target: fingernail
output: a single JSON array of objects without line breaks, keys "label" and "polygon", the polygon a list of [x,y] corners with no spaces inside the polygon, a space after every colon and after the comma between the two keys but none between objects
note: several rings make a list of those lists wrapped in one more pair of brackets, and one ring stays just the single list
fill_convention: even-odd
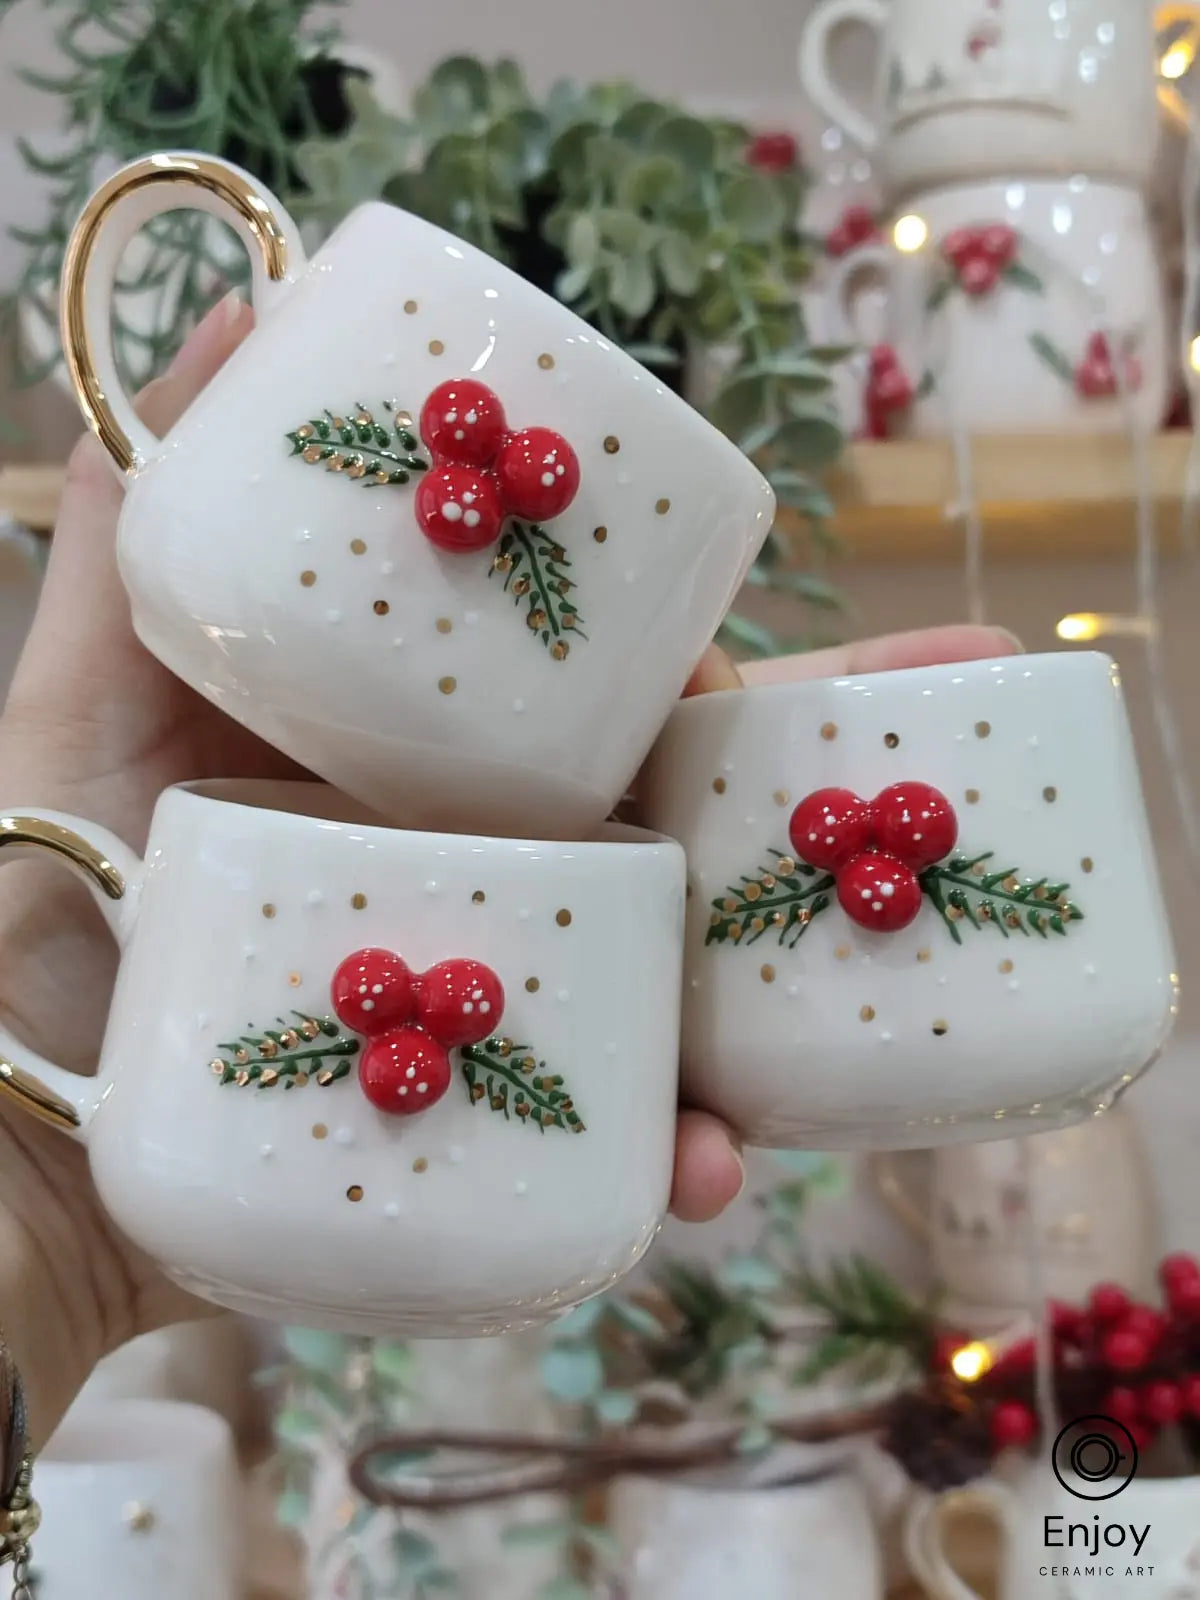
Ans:
[{"label": "fingernail", "polygon": [[1002,627],[997,627],[994,631],[999,636],[1009,642],[1013,654],[1022,654],[1027,653],[1024,643],[1014,632]]},{"label": "fingernail", "polygon": [[738,1165],[740,1176],[739,1184],[732,1198],[731,1202],[738,1199],[744,1191],[747,1181],[747,1171],[743,1155],[736,1146],[732,1146],[733,1153]]},{"label": "fingernail", "polygon": [[213,346],[223,341],[241,313],[243,305],[239,291],[233,288],[204,316],[184,342],[170,366],[170,373],[178,374],[189,370],[208,356]]}]

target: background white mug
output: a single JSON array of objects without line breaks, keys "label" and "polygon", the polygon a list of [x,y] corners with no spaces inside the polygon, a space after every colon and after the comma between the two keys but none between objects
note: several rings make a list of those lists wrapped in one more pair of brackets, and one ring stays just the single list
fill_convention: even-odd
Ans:
[{"label": "background white mug", "polygon": [[[640,796],[645,819],[684,844],[689,870],[682,1059],[688,1100],[723,1116],[752,1144],[806,1149],[931,1147],[1068,1125],[1108,1103],[1156,1056],[1173,1022],[1177,979],[1117,667],[1100,653],[1056,653],[770,686],[694,697],[676,707],[645,770]],[[913,780],[940,790],[957,819],[957,841],[918,884],[893,872],[880,892],[807,863],[794,839],[793,814],[814,792],[844,786],[867,802]],[[852,921],[846,903],[868,920],[890,917],[892,903],[909,906],[915,920],[890,933]],[[893,804],[898,826],[920,839],[921,817]]]},{"label": "background white mug", "polygon": [[[754,467],[694,410],[574,314],[471,245],[386,204],[361,206],[308,263],[294,225],[277,200],[241,170],[201,155],[147,157],[117,172],[86,207],[65,256],[61,296],[64,352],[86,417],[130,480],[118,536],[118,556],[139,637],[173,672],[268,741],[400,825],[564,838],[585,836],[618,802],[738,589],[771,524],[775,497]],[[161,442],[137,418],[117,379],[109,329],[113,277],[124,241],[153,215],[184,205],[212,212],[236,228],[254,257],[256,328]],[[490,451],[508,430],[553,429],[578,459],[579,490],[565,511],[549,520],[494,520],[497,477],[488,469],[449,488],[418,434],[427,397],[459,379],[488,386],[504,416],[440,405],[446,451],[474,449],[478,427]],[[447,551],[427,539],[416,518],[426,488],[445,526],[496,533],[484,549]]]},{"label": "background white mug", "polygon": [[182,1401],[130,1400],[80,1405],[73,1408],[37,1458],[35,1494],[43,1515],[30,1562],[42,1600],[169,1600],[240,1600],[242,1541],[239,1476],[229,1427],[214,1413]]},{"label": "background white mug", "polygon": [[[111,833],[57,813],[0,816],[0,865],[30,846],[58,854],[84,874],[123,951],[97,1077],[80,1077],[35,1056],[0,1029],[0,1088],[85,1142],[101,1199],[118,1224],[183,1287],[237,1311],[352,1332],[427,1336],[496,1332],[541,1320],[618,1280],[650,1245],[667,1207],[673,1163],[684,884],[683,855],[676,842],[614,825],[592,844],[414,834],[371,825],[369,814],[318,784],[212,782],[165,790],[154,811],[144,862]],[[357,951],[391,951],[424,979],[419,1010],[399,1044],[420,1049],[408,1071],[392,1054],[392,1032],[416,990],[394,965],[334,1003],[333,976]],[[386,1110],[367,1098],[361,1076],[375,1060],[396,1079]],[[479,1045],[475,1052],[438,1044],[466,1022]],[[470,983],[451,983],[445,962],[472,963]],[[401,1115],[410,1086],[420,1111]]]},{"label": "background white mug", "polygon": [[[865,150],[873,152],[885,193],[893,199],[926,187],[1017,174],[1061,176],[1082,172],[1141,186],[1152,178],[1157,136],[1154,6],[1146,0],[1006,0],[1002,8],[982,3],[964,7],[955,0],[823,0],[810,14],[799,44],[799,77],[809,97]],[[835,31],[848,22],[864,25],[880,35],[880,47],[873,110],[864,116],[830,72],[830,41]]]},{"label": "background white mug", "polygon": [[[1159,428],[1165,412],[1172,373],[1164,286],[1143,197],[1131,188],[1080,178],[961,185],[918,195],[886,244],[869,244],[842,257],[830,274],[828,328],[831,339],[868,342],[877,333],[879,279],[886,285],[885,335],[913,392],[912,405],[896,414],[892,431],[939,437],[957,427],[969,432],[1121,432],[1130,424],[1146,432]],[[982,292],[965,287],[975,269],[991,273]],[[960,268],[945,255],[961,242],[968,252]],[[970,241],[977,240],[981,256],[971,261]],[[997,254],[987,266],[988,241]]]}]

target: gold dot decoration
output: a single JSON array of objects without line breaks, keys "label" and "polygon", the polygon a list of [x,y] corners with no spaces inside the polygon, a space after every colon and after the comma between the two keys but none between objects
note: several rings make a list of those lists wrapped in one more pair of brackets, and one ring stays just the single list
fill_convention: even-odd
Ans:
[{"label": "gold dot decoration", "polygon": [[328,1135],[328,1128],[326,1124],[322,1123],[315,1123],[311,1130],[311,1136],[316,1140],[320,1141],[325,1139]]},{"label": "gold dot decoration", "polygon": [[1014,968],[1014,962],[1010,959],[1006,958],[999,963],[998,969],[1000,973],[1005,974],[1011,973]]},{"label": "gold dot decoration", "polygon": [[457,688],[457,681],[455,677],[451,676],[445,676],[440,679],[438,685],[439,691],[444,695],[448,696],[453,694]]},{"label": "gold dot decoration", "polygon": [[837,738],[838,734],[838,726],[835,722],[829,721],[822,724],[820,731],[820,737],[827,742],[831,742]]},{"label": "gold dot decoration", "polygon": [[773,983],[776,978],[776,968],[772,965],[768,963],[761,966],[760,971],[760,976],[762,981],[767,984]]},{"label": "gold dot decoration", "polygon": [[621,448],[619,438],[613,435],[609,435],[604,440],[603,447],[606,454],[613,455],[617,454]]},{"label": "gold dot decoration", "polygon": [[137,1533],[147,1532],[156,1526],[156,1515],[151,1507],[142,1502],[132,1501],[124,1508],[123,1519],[130,1531]]},{"label": "gold dot decoration", "polygon": [[975,722],[974,731],[977,738],[982,739],[989,737],[992,730],[990,722],[984,720]]},{"label": "gold dot decoration", "polygon": [[1043,799],[1048,803],[1053,803],[1057,800],[1058,794],[1057,788],[1053,786],[1046,786],[1042,792]]},{"label": "gold dot decoration", "polygon": [[850,948],[844,945],[840,945],[835,948],[834,955],[837,960],[842,961],[849,959],[851,952]]},{"label": "gold dot decoration", "polygon": [[777,789],[772,796],[775,804],[780,807],[784,807],[788,805],[790,800],[790,792],[784,789]]},{"label": "gold dot decoration", "polygon": [[889,732],[884,735],[884,742],[886,747],[890,749],[894,749],[898,747],[900,743],[900,736],[894,732]]},{"label": "gold dot decoration", "polygon": [[719,776],[713,780],[712,785],[713,791],[718,795],[726,793],[727,785],[725,778]]},{"label": "gold dot decoration", "polygon": [[366,553],[367,549],[367,545],[365,541],[360,538],[356,538],[350,541],[350,549],[353,554],[358,555],[362,555]]},{"label": "gold dot decoration", "polygon": [[559,927],[565,928],[571,925],[573,919],[571,910],[565,908],[560,908],[556,914],[556,922]]},{"label": "gold dot decoration", "polygon": [[549,352],[544,352],[538,355],[537,361],[538,367],[543,370],[552,370],[555,365],[555,358]]},{"label": "gold dot decoration", "polygon": [[923,947],[917,951],[917,961],[920,963],[927,963],[931,961],[932,957],[932,952],[928,947]]},{"label": "gold dot decoration", "polygon": [[607,541],[608,533],[607,526],[601,525],[595,528],[593,532],[593,538],[595,542],[602,544]]},{"label": "gold dot decoration", "polygon": [[671,508],[670,498],[662,497],[656,501],[655,508],[656,514],[662,516],[667,514]]},{"label": "gold dot decoration", "polygon": [[932,1031],[935,1036],[942,1037],[949,1031],[949,1025],[945,1020],[938,1018],[932,1025]]},{"label": "gold dot decoration", "polygon": [[1091,873],[1094,869],[1094,860],[1090,857],[1086,856],[1081,859],[1080,865],[1083,873]]},{"label": "gold dot decoration", "polygon": [[291,971],[288,976],[288,982],[289,986],[296,988],[300,987],[302,982],[301,974],[296,971]]},{"label": "gold dot decoration", "polygon": [[372,603],[374,604],[372,608],[375,614],[381,616],[386,616],[390,611],[390,605],[386,600],[378,599]]},{"label": "gold dot decoration", "polygon": [[967,803],[973,805],[978,803],[980,799],[980,790],[973,788],[968,788],[965,792],[965,799]]},{"label": "gold dot decoration", "polygon": [[409,298],[404,304],[403,308],[406,314],[411,315],[415,314],[418,309],[418,301]]},{"label": "gold dot decoration", "polygon": [[535,976],[531,976],[525,980],[525,988],[527,992],[532,994],[538,992],[540,988],[540,980]]},{"label": "gold dot decoration", "polygon": [[276,906],[272,903],[264,903],[261,908],[261,912],[264,918],[270,920],[276,916]]},{"label": "gold dot decoration", "polygon": [[868,1004],[861,1007],[859,1013],[860,1020],[865,1023],[875,1020],[876,1013],[875,1008]]},{"label": "gold dot decoration", "polygon": [[347,1200],[353,1203],[358,1203],[363,1199],[364,1193],[363,1187],[358,1184],[353,1184],[347,1188],[346,1193]]},{"label": "gold dot decoration", "polygon": [[481,889],[476,889],[472,895],[472,903],[479,905],[485,903],[486,899],[486,893]]},{"label": "gold dot decoration", "polygon": [[367,896],[361,892],[357,892],[352,895],[350,903],[352,908],[356,910],[363,910],[367,905]]},{"label": "gold dot decoration", "polygon": [[317,575],[315,571],[311,569],[306,569],[300,573],[300,582],[303,587],[311,587],[316,583]]},{"label": "gold dot decoration", "polygon": [[435,627],[438,633],[445,635],[452,632],[453,624],[450,618],[446,617],[440,617],[436,619]]},{"label": "gold dot decoration", "polygon": [[419,1157],[413,1161],[412,1168],[413,1172],[417,1174],[424,1174],[428,1169],[429,1164],[427,1158]]},{"label": "gold dot decoration", "polygon": [[428,348],[430,355],[439,356],[443,354],[445,349],[444,341],[438,339],[429,340]]}]

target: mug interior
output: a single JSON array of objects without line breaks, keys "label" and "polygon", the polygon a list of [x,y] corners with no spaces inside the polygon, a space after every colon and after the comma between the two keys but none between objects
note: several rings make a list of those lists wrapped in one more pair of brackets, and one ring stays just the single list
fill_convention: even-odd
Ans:
[{"label": "mug interior", "polygon": [[133,1400],[81,1406],[68,1415],[42,1451],[38,1461],[63,1466],[86,1466],[188,1461],[226,1453],[230,1447],[230,1432],[224,1420],[204,1407],[183,1402],[148,1400]]}]

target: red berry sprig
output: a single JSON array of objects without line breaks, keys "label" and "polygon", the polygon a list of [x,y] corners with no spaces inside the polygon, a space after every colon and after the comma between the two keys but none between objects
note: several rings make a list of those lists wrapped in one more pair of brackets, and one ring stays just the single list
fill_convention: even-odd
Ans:
[{"label": "red berry sprig", "polygon": [[789,131],[774,131],[757,134],[748,145],[745,154],[747,164],[767,173],[783,173],[795,169],[799,162],[800,152],[798,141]]},{"label": "red berry sprig", "polygon": [[843,787],[815,791],[794,807],[789,824],[789,838],[797,857],[835,875],[839,902],[852,921],[876,932],[896,932],[911,924],[920,910],[922,894],[919,872],[952,853],[958,834],[957,814],[946,796],[930,785],[914,780],[890,785],[869,802]]},{"label": "red berry sprig", "polygon": [[[1084,399],[1115,397],[1119,391],[1118,376],[1110,344],[1104,332],[1096,332],[1089,338],[1084,357],[1074,371],[1076,392]],[[1132,354],[1124,353],[1122,360],[1122,378],[1125,391],[1134,394],[1141,388],[1143,377],[1141,364]]]},{"label": "red berry sprig", "polygon": [[864,406],[867,436],[882,440],[890,435],[890,417],[909,409],[915,398],[914,386],[904,370],[894,347],[888,344],[881,344],[872,348],[869,357],[868,375],[864,391]]},{"label": "red berry sprig", "polygon": [[366,1036],[369,1042],[359,1061],[359,1080],[365,1096],[380,1110],[397,1115],[412,1115],[428,1109],[445,1095],[451,1082],[450,1049],[479,1043],[497,1031],[504,1011],[504,991],[497,974],[481,963],[467,959],[447,960],[417,975],[397,953],[372,946],[352,953],[337,968],[330,987],[333,1009],[344,1026]]},{"label": "red berry sprig", "polygon": [[433,390],[424,402],[419,423],[420,435],[432,454],[433,466],[420,482],[415,499],[415,514],[422,531],[438,548],[459,552],[481,551],[498,539],[505,518],[511,515],[539,524],[561,515],[574,500],[581,479],[578,458],[568,441],[552,429],[536,426],[510,434],[503,406],[495,392],[477,379],[450,379]]},{"label": "red berry sprig", "polygon": [[957,229],[947,235],[941,246],[941,254],[952,269],[961,288],[968,294],[977,297],[989,293],[995,286],[1001,275],[1014,261],[1018,246],[1018,235],[1012,228],[1001,223],[981,227]]},{"label": "red berry sprig", "polygon": [[865,244],[880,241],[883,235],[875,215],[869,206],[860,204],[848,206],[843,212],[838,222],[825,238],[826,252],[833,257],[840,257]]}]

